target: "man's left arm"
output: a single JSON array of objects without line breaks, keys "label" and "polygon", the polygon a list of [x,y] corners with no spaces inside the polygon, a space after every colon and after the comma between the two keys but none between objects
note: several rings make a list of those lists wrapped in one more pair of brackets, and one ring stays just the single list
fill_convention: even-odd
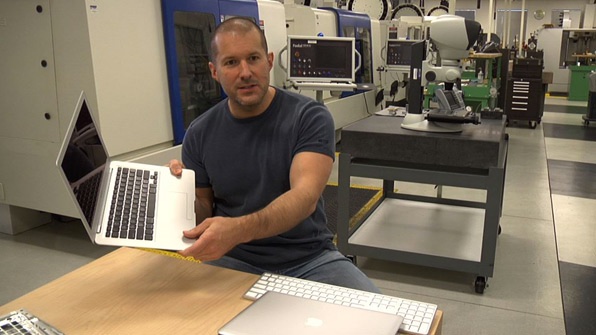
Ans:
[{"label": "man's left arm", "polygon": [[301,152],[294,157],[290,171],[290,190],[281,195],[260,211],[243,217],[248,228],[247,237],[251,240],[274,236],[290,230],[312,214],[315,210],[319,199],[328,181],[333,165],[333,159],[325,154],[310,152]]}]

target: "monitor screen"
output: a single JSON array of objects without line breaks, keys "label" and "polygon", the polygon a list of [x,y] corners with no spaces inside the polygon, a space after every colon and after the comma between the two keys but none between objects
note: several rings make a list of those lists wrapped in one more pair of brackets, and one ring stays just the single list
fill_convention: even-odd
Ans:
[{"label": "monitor screen", "polygon": [[386,51],[386,63],[388,67],[401,66],[399,67],[407,66],[409,67],[411,63],[411,45],[418,41],[408,40],[389,40],[387,44]]},{"label": "monitor screen", "polygon": [[354,54],[355,42],[354,38],[338,37],[334,37],[288,36],[288,79],[292,81],[335,82],[353,82],[355,77],[355,59]]}]

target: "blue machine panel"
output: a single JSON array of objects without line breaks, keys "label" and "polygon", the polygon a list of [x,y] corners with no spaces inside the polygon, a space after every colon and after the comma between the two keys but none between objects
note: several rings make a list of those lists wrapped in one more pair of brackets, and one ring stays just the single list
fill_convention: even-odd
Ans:
[{"label": "blue machine panel", "polygon": [[373,82],[372,74],[373,72],[372,56],[371,23],[370,17],[366,14],[362,13],[358,13],[343,9],[327,7],[323,7],[322,9],[333,11],[336,15],[338,26],[338,37],[354,37],[356,41],[356,48],[362,57],[360,69],[356,72],[356,83],[369,83]]},{"label": "blue machine panel", "polygon": [[162,0],[162,7],[167,69],[171,110],[175,144],[181,144],[186,130],[192,120],[226,97],[219,85],[212,77],[208,66],[209,60],[208,56],[210,40],[215,27],[228,18],[234,16],[253,17],[258,24],[258,6],[256,0],[221,0],[217,1],[193,0]]},{"label": "blue machine panel", "polygon": [[218,0],[220,13],[223,17],[222,21],[231,16],[239,16],[250,17],[255,19],[257,24],[259,23],[258,9],[257,0]]}]

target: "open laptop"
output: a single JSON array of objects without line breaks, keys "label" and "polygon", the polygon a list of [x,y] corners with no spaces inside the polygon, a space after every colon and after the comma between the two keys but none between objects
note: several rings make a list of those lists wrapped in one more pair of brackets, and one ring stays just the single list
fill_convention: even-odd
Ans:
[{"label": "open laptop", "polygon": [[[168,167],[110,160],[95,119],[82,91],[70,123],[57,160],[57,164],[76,204],[85,228],[94,243],[102,245],[140,247],[174,250],[183,250],[195,241],[184,238],[182,232],[196,226],[194,208],[195,194],[194,171],[185,169],[180,177],[172,176]],[[126,125],[120,125],[125,132]]]},{"label": "open laptop", "polygon": [[219,331],[219,335],[275,335],[279,334],[290,335],[326,335],[330,334],[355,335],[365,334],[370,335],[396,335],[403,320],[402,316],[339,305],[303,298],[271,291],[261,297],[226,324]]},{"label": "open laptop", "polygon": [[0,317],[0,335],[14,335],[18,334],[37,335],[64,335],[63,333],[24,309],[16,310]]}]

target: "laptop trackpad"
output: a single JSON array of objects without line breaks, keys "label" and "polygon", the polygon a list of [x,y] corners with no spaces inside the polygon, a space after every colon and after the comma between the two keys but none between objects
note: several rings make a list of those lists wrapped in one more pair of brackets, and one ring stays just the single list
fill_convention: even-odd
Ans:
[{"label": "laptop trackpad", "polygon": [[174,192],[170,191],[165,193],[161,195],[158,201],[160,201],[160,207],[163,211],[167,212],[167,217],[170,219],[194,220],[195,219],[194,206],[193,200],[185,193],[178,192]]}]

